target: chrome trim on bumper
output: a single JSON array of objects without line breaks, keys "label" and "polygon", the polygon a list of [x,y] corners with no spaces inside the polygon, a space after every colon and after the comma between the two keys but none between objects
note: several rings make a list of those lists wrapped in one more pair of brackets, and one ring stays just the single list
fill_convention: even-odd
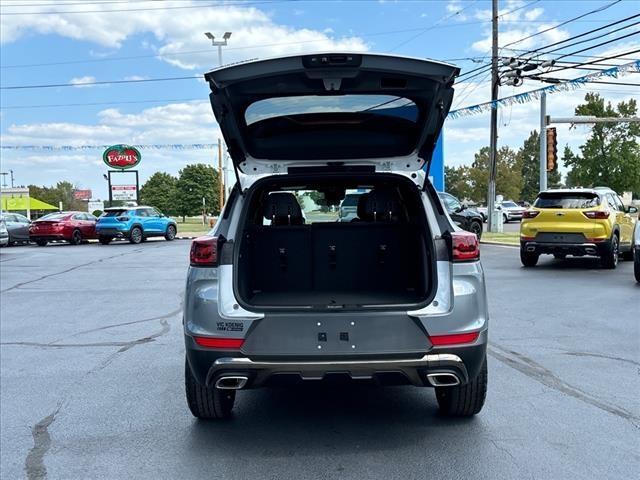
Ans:
[{"label": "chrome trim on bumper", "polygon": [[298,373],[303,380],[322,380],[327,373],[348,373],[352,379],[372,379],[377,373],[390,372],[402,372],[413,385],[422,386],[429,384],[425,377],[421,377],[419,370],[424,370],[427,374],[440,373],[455,373],[462,383],[468,383],[467,370],[462,360],[455,354],[427,354],[420,358],[410,359],[355,360],[297,361],[256,361],[243,357],[225,357],[217,359],[209,371],[207,378],[207,384],[211,384],[214,378],[219,378],[223,372],[232,372],[236,375],[246,372],[252,374],[248,386],[259,387],[270,377],[275,374],[286,373]]}]

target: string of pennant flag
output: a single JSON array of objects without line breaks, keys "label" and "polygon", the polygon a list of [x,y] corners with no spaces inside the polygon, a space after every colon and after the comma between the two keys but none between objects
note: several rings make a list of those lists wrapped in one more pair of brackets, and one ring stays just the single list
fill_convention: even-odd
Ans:
[{"label": "string of pennant flag", "polygon": [[[539,99],[543,93],[550,94],[582,88],[591,81],[600,78],[617,78],[633,72],[640,72],[640,59],[631,62],[592,73],[573,79],[534,90],[498,99],[494,101],[486,102],[450,111],[447,118],[454,119],[480,114],[491,110],[516,104],[524,104]],[[63,151],[92,150],[105,150],[111,145],[0,145],[1,150]],[[196,143],[192,144],[140,144],[132,146],[138,149],[151,150],[209,150],[217,148],[217,143]]]}]

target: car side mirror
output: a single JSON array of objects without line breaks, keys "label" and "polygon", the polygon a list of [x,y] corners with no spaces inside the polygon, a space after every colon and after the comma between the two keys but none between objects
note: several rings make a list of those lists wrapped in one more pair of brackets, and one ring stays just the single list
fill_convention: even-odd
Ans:
[{"label": "car side mirror", "polygon": [[638,208],[634,206],[628,206],[627,209],[627,213],[638,213]]}]

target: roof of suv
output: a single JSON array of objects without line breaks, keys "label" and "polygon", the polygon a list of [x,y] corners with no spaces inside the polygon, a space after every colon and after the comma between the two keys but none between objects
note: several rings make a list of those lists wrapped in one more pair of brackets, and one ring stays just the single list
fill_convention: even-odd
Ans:
[{"label": "roof of suv", "polygon": [[608,187],[596,187],[594,188],[574,188],[552,189],[547,189],[539,193],[591,193],[595,194],[602,193],[615,192]]},{"label": "roof of suv", "polygon": [[112,207],[108,207],[103,210],[105,211],[127,210],[133,210],[143,208],[155,208],[150,206],[138,205],[140,206],[132,206]]}]

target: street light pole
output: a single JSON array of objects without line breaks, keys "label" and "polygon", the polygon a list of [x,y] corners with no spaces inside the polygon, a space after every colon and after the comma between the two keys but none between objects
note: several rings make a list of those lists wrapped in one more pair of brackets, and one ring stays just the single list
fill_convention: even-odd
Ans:
[{"label": "street light pole", "polygon": [[225,32],[223,36],[223,41],[215,41],[215,36],[208,32],[203,33],[207,38],[211,40],[213,46],[218,46],[218,56],[219,66],[223,66],[222,59],[222,47],[227,45],[227,41],[231,36],[233,32]]},{"label": "street light pole", "polygon": [[[226,174],[226,168],[223,169],[223,164],[221,140],[218,138],[218,168],[219,176],[218,174],[219,184],[219,208],[221,213],[224,203],[224,188],[227,183]],[[233,33],[228,31],[224,33],[222,41],[216,41],[214,35],[209,32],[205,32],[204,35],[211,40],[213,46],[218,46],[218,56],[219,66],[223,67],[222,54],[222,47],[227,45],[227,43],[232,34]]]}]

